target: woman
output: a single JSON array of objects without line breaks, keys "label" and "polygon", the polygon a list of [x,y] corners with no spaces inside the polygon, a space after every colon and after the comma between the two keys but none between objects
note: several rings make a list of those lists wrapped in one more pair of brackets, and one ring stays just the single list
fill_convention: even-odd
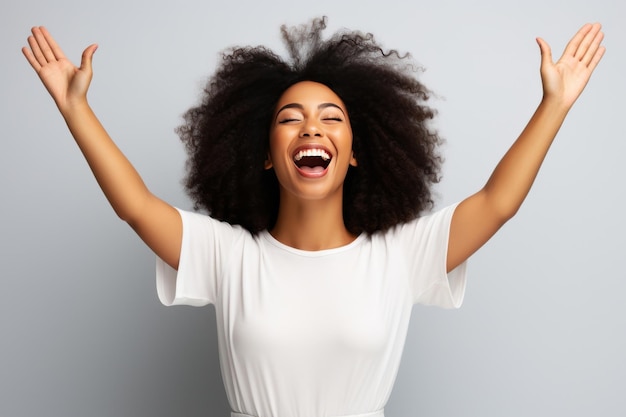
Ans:
[{"label": "woman", "polygon": [[430,187],[439,177],[438,136],[427,126],[434,112],[425,105],[429,91],[413,77],[409,63],[395,51],[384,52],[371,36],[355,32],[340,33],[323,42],[324,18],[306,27],[282,30],[292,60],[286,62],[264,47],[232,49],[207,86],[202,104],[189,110],[179,131],[190,153],[187,186],[198,207],[206,209],[210,216],[178,210],[152,195],[93,114],[86,99],[95,44],[84,51],[80,68],[73,67],[45,28],[34,28],[23,52],[50,93],[113,208],[157,254],[157,282],[160,299],[167,304],[215,305],[222,372],[233,416],[382,416],[399,364],[412,304],[417,302],[455,308],[461,304],[465,283],[465,263],[520,207],[559,128],[604,53],[600,24],[585,24],[570,41],[559,61],[553,64],[549,45],[539,38],[544,97],[532,118],[481,190],[457,204],[426,216],[419,215],[432,206]]}]

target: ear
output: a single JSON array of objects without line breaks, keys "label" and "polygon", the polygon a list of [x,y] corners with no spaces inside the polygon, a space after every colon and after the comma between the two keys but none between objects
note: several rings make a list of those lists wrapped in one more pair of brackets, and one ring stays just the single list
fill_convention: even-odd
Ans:
[{"label": "ear", "polygon": [[353,150],[351,154],[350,165],[354,167],[358,166],[358,163],[354,155],[354,151]]},{"label": "ear", "polygon": [[271,158],[269,154],[269,152],[266,157],[266,159],[264,163],[264,169],[267,170],[271,169],[273,166],[273,162],[272,164]]}]

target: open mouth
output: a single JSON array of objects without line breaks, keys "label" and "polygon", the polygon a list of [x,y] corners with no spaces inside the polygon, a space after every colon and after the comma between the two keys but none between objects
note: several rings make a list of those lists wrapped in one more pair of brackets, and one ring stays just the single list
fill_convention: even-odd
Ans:
[{"label": "open mouth", "polygon": [[330,163],[331,159],[332,159],[328,152],[322,149],[312,148],[314,149],[304,149],[297,152],[296,153],[293,158],[295,164],[298,168],[300,170],[307,173],[320,173],[324,172]]}]

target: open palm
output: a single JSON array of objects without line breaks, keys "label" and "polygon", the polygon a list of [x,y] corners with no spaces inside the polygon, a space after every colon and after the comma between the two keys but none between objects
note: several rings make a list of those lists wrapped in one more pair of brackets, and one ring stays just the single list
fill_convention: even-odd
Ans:
[{"label": "open palm", "polygon": [[585,87],[592,73],[603,56],[605,49],[601,44],[604,35],[601,31],[601,24],[585,24],[568,43],[561,57],[555,64],[552,60],[551,50],[548,44],[541,38],[537,39],[542,54],[541,73],[543,88],[545,98],[554,98],[560,100],[567,108],[574,103]]},{"label": "open palm", "polygon": [[85,98],[92,78],[92,57],[97,48],[95,44],[86,48],[82,55],[81,66],[77,67],[68,60],[61,49],[49,33],[44,27],[35,27],[28,39],[29,47],[25,47],[21,50],[30,64],[36,72],[57,105],[61,110]]}]

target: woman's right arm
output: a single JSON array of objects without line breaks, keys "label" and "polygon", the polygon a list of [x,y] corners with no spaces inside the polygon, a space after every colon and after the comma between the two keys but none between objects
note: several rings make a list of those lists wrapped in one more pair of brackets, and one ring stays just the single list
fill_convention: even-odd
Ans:
[{"label": "woman's right arm", "polygon": [[177,210],[151,193],[145,185],[138,173],[112,140],[91,109],[87,101],[87,92],[92,76],[92,58],[97,46],[93,45],[87,47],[83,53],[80,67],[74,66],[64,55],[62,51],[44,27],[35,27],[28,39],[29,46],[22,49],[26,58],[38,75],[55,102],[76,142],[87,161],[97,181],[117,215],[129,224],[146,244],[162,259],[173,268],[177,268],[178,264],[182,239],[182,221]]}]

